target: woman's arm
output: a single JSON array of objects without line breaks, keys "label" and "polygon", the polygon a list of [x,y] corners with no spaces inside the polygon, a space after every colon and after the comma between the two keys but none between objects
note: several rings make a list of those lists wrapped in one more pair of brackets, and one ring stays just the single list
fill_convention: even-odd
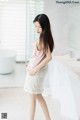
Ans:
[{"label": "woman's arm", "polygon": [[49,46],[48,45],[48,50],[46,52],[46,56],[36,67],[38,71],[40,69],[47,64],[52,58],[52,57]]},{"label": "woman's arm", "polygon": [[52,56],[49,48],[48,46],[48,50],[46,52],[46,56],[38,65],[31,69],[28,69],[29,74],[32,75],[33,75],[44,66],[52,59]]}]

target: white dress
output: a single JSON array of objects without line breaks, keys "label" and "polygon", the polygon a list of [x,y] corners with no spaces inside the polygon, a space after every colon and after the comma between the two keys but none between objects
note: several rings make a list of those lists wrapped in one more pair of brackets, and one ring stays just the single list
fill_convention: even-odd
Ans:
[{"label": "white dress", "polygon": [[24,85],[24,89],[25,91],[30,93],[33,94],[39,94],[43,92],[44,88],[44,79],[48,69],[48,65],[47,64],[38,71],[37,70],[36,74],[32,75],[29,74],[28,69],[33,68],[37,65],[44,59],[46,55],[43,51],[44,50],[38,51],[36,45],[36,41],[33,45],[33,50],[32,55],[29,61],[28,65],[26,69],[26,80]]}]

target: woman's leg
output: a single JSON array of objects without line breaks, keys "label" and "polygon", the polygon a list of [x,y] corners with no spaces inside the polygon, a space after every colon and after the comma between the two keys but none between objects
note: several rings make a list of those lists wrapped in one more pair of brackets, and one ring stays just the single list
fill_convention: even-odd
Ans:
[{"label": "woman's leg", "polygon": [[34,120],[35,115],[36,103],[36,94],[28,94],[28,101],[29,105],[28,103],[29,108],[28,106],[29,110],[28,108],[29,111],[28,116],[29,114],[28,119],[29,120]]},{"label": "woman's leg", "polygon": [[47,106],[46,102],[41,94],[37,94],[36,98],[37,96],[38,101],[40,104],[45,115],[46,120],[51,120]]}]

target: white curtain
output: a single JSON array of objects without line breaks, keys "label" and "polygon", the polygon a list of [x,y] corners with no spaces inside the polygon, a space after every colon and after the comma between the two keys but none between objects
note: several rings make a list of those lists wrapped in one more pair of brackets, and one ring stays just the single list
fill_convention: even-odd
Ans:
[{"label": "white curtain", "polygon": [[[76,87],[75,85],[75,88],[73,88],[73,83],[74,83],[80,80],[79,76],[73,72],[64,65],[53,56],[53,60],[50,61],[48,65],[48,71],[46,77],[45,75],[45,79],[44,86],[45,86],[43,95],[46,96],[50,95],[51,96],[53,97],[51,98],[58,100],[60,102],[61,110],[60,109],[61,115],[62,115],[72,120],[78,120],[78,116],[79,118],[78,114],[76,105],[77,105],[75,97],[76,97],[75,92],[74,94],[74,90]],[[78,89],[80,88],[77,85]]]}]

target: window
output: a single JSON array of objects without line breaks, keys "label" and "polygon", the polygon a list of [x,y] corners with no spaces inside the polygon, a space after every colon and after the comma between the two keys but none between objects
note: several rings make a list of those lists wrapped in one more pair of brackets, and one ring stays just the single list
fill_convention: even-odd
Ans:
[{"label": "window", "polygon": [[37,0],[39,1],[35,0],[12,0],[10,1],[3,1],[5,2],[0,1],[0,49],[10,49],[10,50],[12,49],[16,51],[17,55],[16,61],[24,61],[29,59],[31,52],[31,45],[32,39],[33,41],[36,37],[36,33],[35,35],[34,29],[33,20],[36,14],[44,12],[43,11],[43,0]]}]

